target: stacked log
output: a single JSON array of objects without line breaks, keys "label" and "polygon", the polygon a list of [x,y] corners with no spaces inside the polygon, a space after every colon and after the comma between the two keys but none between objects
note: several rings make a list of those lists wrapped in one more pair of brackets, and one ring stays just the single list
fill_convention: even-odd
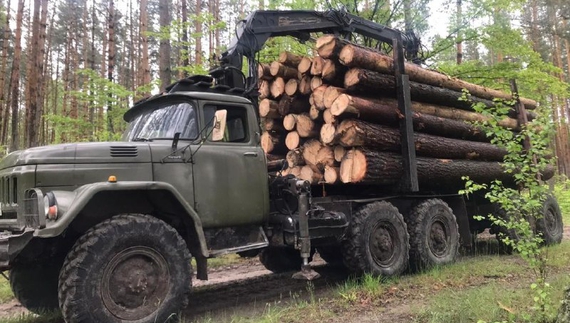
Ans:
[{"label": "stacked log", "polygon": [[[285,52],[281,53],[278,61],[259,67],[260,93],[259,115],[262,119],[261,145],[267,154],[278,155],[287,161],[289,167],[281,173],[290,174],[315,184],[361,184],[397,187],[403,177],[399,124],[403,117],[398,107],[392,58],[376,51],[350,43],[327,34],[316,41],[318,56],[304,57]],[[512,175],[504,173],[500,164],[506,152],[490,142],[485,133],[473,123],[487,121],[488,117],[472,110],[471,105],[475,102],[491,107],[494,98],[511,99],[510,94],[476,85],[407,63],[405,67],[410,79],[411,106],[418,174],[420,188],[445,185],[459,188],[463,185],[461,177],[468,176],[477,181],[489,181],[493,179],[510,180]],[[514,113],[500,121],[499,125],[513,131],[521,130]],[[527,109],[535,109],[536,101],[520,98]],[[471,93],[465,101],[464,88]],[[549,169],[543,177],[552,176]]]}]

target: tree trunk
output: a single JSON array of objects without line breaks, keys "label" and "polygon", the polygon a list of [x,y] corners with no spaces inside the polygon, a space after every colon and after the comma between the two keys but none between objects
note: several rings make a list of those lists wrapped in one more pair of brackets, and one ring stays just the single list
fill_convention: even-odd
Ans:
[{"label": "tree trunk", "polygon": [[288,166],[291,167],[301,166],[305,165],[305,161],[303,157],[302,150],[300,149],[295,149],[289,151],[286,156],[286,159],[288,163]]},{"label": "tree trunk", "polygon": [[200,66],[202,65],[202,37],[205,37],[202,34],[202,11],[201,13],[202,7],[202,0],[196,0],[195,5],[195,14],[196,18],[194,23],[195,31],[195,35],[194,39],[195,45],[195,65]]},{"label": "tree trunk", "polygon": [[303,58],[304,57],[285,51],[281,52],[278,59],[278,63],[280,63],[287,66],[292,68],[297,69],[298,66]]},{"label": "tree trunk", "polygon": [[[138,87],[142,86],[149,85],[151,81],[150,68],[149,56],[148,41],[147,31],[148,19],[148,0],[140,0],[140,30],[139,35],[141,46],[141,54],[139,70],[140,75],[139,78]],[[148,90],[140,94],[140,96],[146,96],[150,95],[150,88]]]},{"label": "tree trunk", "polygon": [[16,19],[16,28],[14,42],[15,44],[13,57],[10,83],[11,87],[11,99],[10,103],[11,109],[11,138],[9,150],[14,151],[19,149],[19,113],[18,109],[19,105],[20,68],[21,54],[22,49],[21,44],[22,27],[24,7],[25,0],[19,0]]},{"label": "tree trunk", "polygon": [[[468,101],[460,100],[463,96],[462,92],[415,82],[410,82],[410,91],[411,99],[415,101],[444,105],[470,110],[472,109],[472,103],[482,103],[488,106],[494,105],[492,101],[475,97],[470,97]],[[384,74],[363,69],[357,69],[355,68],[348,71],[345,76],[345,86],[349,91],[359,93],[377,93],[392,97],[396,97],[396,85],[394,76]]]},{"label": "tree trunk", "polygon": [[[444,88],[451,90],[461,92],[464,88],[473,96],[488,100],[492,100],[498,98],[510,100],[512,98],[511,94],[477,85],[455,78],[451,78],[444,74],[434,71],[428,70],[414,64],[406,63],[405,66],[406,72],[409,76],[411,81]],[[353,45],[348,45],[343,47],[339,55],[340,62],[345,65],[351,67],[359,67],[382,73],[393,74],[394,72],[393,59],[389,56]],[[527,109],[534,109],[538,105],[535,101],[521,97],[521,101]]]},{"label": "tree trunk", "polygon": [[[422,157],[417,157],[418,180],[421,186],[432,187],[445,187],[449,189],[464,186],[463,176],[468,176],[472,180],[479,183],[487,183],[496,179],[507,181],[512,181],[512,175],[505,173],[498,162],[493,162],[441,159]],[[403,174],[402,159],[400,155],[363,149],[354,149],[347,152],[341,163],[340,176],[343,183],[375,184],[380,185],[392,185],[397,184],[401,181]]]},{"label": "tree trunk", "polygon": [[299,73],[303,74],[301,75],[306,75],[310,73],[310,71],[312,64],[312,59],[309,57],[303,57],[300,62],[297,68],[298,68]]},{"label": "tree trunk", "polygon": [[267,64],[262,63],[258,64],[258,78],[261,80],[273,80],[273,76],[271,74],[270,69],[270,65],[268,64]]},{"label": "tree trunk", "polygon": [[312,61],[312,62],[310,70],[310,74],[314,76],[321,76],[324,63],[324,59],[323,58],[319,56],[315,56]]},{"label": "tree trunk", "polygon": [[160,37],[159,58],[159,75],[161,83],[160,88],[160,92],[163,92],[168,85],[172,82],[171,63],[171,56],[170,31],[169,33],[172,20],[170,13],[171,11],[171,5],[170,0],[159,0],[159,21],[161,30],[164,36]]},{"label": "tree trunk", "polygon": [[310,108],[310,105],[306,97],[297,96],[291,97],[287,95],[283,95],[280,101],[278,106],[279,112],[281,116],[285,116],[291,113],[299,113],[308,112]]},{"label": "tree trunk", "polygon": [[[502,161],[506,154],[505,150],[488,143],[477,142],[453,139],[449,138],[418,133],[414,133],[414,139],[417,155],[422,156],[439,158],[460,159],[471,159],[493,161]],[[375,150],[401,152],[400,134],[399,130],[358,120],[344,120],[337,129],[336,135],[340,144],[346,147],[364,147]]]},{"label": "tree trunk", "polygon": [[[112,83],[114,80],[115,56],[115,13],[114,0],[109,0],[108,25],[108,66],[107,77],[108,81]],[[114,124],[112,116],[113,110],[113,93],[109,88],[108,92],[107,115],[107,129],[110,133],[114,133]]]},{"label": "tree trunk", "polygon": [[264,132],[261,136],[261,146],[263,150],[264,150],[266,154],[270,153],[275,154],[286,154],[287,150],[285,143],[285,135],[281,133],[275,133]]},{"label": "tree trunk", "polygon": [[[344,94],[337,98],[330,110],[334,116],[355,116],[360,119],[391,126],[398,126],[401,115],[397,107],[397,101],[393,99],[383,99],[369,100]],[[423,132],[436,135],[460,139],[480,141],[489,141],[485,134],[477,128],[462,121],[459,121],[437,117],[413,111],[412,116],[414,131]]]},{"label": "tree trunk", "polygon": [[2,51],[2,57],[0,67],[0,128],[1,137],[0,140],[1,144],[6,145],[7,138],[8,119],[10,110],[8,105],[6,104],[8,100],[9,95],[9,91],[6,90],[6,85],[7,63],[10,35],[10,10],[9,10],[11,1],[9,0],[6,9],[4,26],[3,26]]},{"label": "tree trunk", "polygon": [[297,69],[290,67],[289,67],[278,62],[275,61],[271,63],[270,68],[270,72],[273,77],[281,77],[286,80],[288,80],[294,78],[298,78],[299,73],[298,73]]}]

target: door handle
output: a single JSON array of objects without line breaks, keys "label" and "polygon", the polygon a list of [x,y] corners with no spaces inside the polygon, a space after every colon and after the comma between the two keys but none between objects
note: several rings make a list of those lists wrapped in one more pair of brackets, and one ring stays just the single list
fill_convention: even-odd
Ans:
[{"label": "door handle", "polygon": [[245,152],[243,155],[246,157],[257,157],[258,155],[258,153],[256,152]]}]

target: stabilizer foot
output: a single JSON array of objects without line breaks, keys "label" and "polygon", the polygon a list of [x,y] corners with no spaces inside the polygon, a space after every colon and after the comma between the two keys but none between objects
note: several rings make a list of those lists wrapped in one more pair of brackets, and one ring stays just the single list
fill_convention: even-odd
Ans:
[{"label": "stabilizer foot", "polygon": [[306,280],[310,281],[316,279],[320,277],[320,274],[313,270],[310,265],[303,265],[300,271],[294,274],[293,274],[292,278],[295,279],[302,280]]}]

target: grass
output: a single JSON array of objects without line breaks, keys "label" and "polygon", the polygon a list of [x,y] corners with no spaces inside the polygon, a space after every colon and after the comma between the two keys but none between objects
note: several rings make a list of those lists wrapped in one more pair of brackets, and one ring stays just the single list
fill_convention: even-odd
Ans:
[{"label": "grass", "polygon": [[10,288],[9,282],[2,276],[0,274],[0,304],[6,303],[6,302],[10,301],[14,297],[12,292]]}]

